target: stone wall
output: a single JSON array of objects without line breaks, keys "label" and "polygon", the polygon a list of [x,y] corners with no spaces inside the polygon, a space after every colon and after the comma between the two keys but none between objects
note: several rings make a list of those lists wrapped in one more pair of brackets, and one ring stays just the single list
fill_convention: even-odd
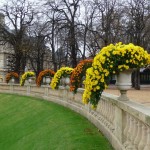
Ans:
[{"label": "stone wall", "polygon": [[16,84],[0,84],[0,92],[14,93],[21,95],[26,95],[43,98],[45,100],[51,101],[59,104],[69,108],[79,113],[84,116],[89,120],[105,135],[112,145],[116,150],[150,150],[150,108],[131,101],[119,101],[117,97],[113,95],[105,93],[103,94],[101,99],[96,110],[91,109],[91,105],[83,105],[82,101],[82,97],[83,89],[79,89],[77,94],[75,95],[70,92],[69,91],[68,87],[60,87],[59,90],[53,90],[48,86],[36,87],[36,85],[26,85],[22,87]]}]

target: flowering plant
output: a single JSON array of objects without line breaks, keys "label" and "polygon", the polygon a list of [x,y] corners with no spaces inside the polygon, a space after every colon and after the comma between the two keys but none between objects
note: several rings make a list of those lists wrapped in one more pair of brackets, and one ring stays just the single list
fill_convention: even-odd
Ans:
[{"label": "flowering plant", "polygon": [[58,87],[60,83],[60,79],[63,77],[65,77],[70,76],[73,70],[73,68],[65,67],[63,67],[59,69],[55,74],[53,79],[52,80],[52,81],[50,85],[52,88],[53,89],[58,89]]},{"label": "flowering plant", "polygon": [[53,77],[55,73],[53,70],[46,69],[46,70],[41,71],[38,76],[37,79],[36,84],[37,82],[37,86],[40,86],[43,78],[45,76]]},{"label": "flowering plant", "polygon": [[87,60],[89,59],[87,59],[80,61],[80,62],[77,66],[73,71],[70,78],[70,83],[71,83],[70,87],[70,91],[74,91],[72,92],[76,93],[79,86],[82,81],[83,76],[85,76],[86,70],[92,66],[92,64],[93,60],[91,59]]},{"label": "flowering plant", "polygon": [[18,73],[14,72],[9,72],[11,73],[7,73],[6,76],[6,82],[7,84],[10,80],[10,78],[11,80],[13,76],[15,78],[19,78],[19,77]]},{"label": "flowering plant", "polygon": [[20,85],[23,86],[25,82],[25,80],[29,78],[30,77],[35,76],[35,73],[33,72],[27,71],[29,72],[26,72],[21,76]]},{"label": "flowering plant", "polygon": [[91,68],[87,69],[86,76],[86,78],[84,82],[85,84],[85,90],[83,96],[83,101],[86,105],[89,101],[94,107],[97,105],[103,91],[107,86],[107,82],[109,78],[109,75],[116,74],[124,70],[128,70],[130,68],[139,68],[144,66],[150,64],[150,56],[142,47],[133,45],[134,44],[123,44],[120,42],[115,45],[111,44],[103,48],[102,49],[95,57]]}]

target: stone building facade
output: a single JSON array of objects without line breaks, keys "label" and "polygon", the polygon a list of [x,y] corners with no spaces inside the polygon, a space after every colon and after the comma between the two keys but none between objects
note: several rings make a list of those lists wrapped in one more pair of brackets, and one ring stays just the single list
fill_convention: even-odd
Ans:
[{"label": "stone building facade", "polygon": [[[4,45],[1,41],[0,43],[0,82],[5,82],[5,76],[8,71],[7,60],[7,59],[10,54],[10,46],[7,44]],[[3,14],[1,12],[0,15],[0,24],[4,25],[5,23],[5,18]]]},{"label": "stone building facade", "polygon": [[[4,45],[1,41],[0,39],[0,82],[5,82],[5,77],[8,72],[12,70],[9,69],[12,67],[9,67],[13,64],[9,64],[13,62],[12,57],[13,50],[11,46],[10,45],[5,43]],[[53,67],[51,59],[52,59],[51,52],[49,49],[46,49],[46,54],[42,57],[44,57],[43,60],[44,61],[43,64],[43,69],[53,69]],[[1,25],[5,25],[5,17],[1,12],[0,14],[0,23]],[[28,69],[29,70],[33,71],[33,69],[27,57],[26,64],[27,62],[26,66]]]}]

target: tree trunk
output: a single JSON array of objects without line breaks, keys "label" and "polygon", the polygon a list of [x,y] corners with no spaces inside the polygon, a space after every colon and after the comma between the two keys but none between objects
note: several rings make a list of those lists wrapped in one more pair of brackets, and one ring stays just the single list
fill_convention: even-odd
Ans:
[{"label": "tree trunk", "polygon": [[132,79],[133,83],[133,87],[137,90],[140,90],[140,72],[138,68],[135,72],[134,70],[133,77],[133,81]]},{"label": "tree trunk", "polygon": [[70,42],[71,50],[71,64],[74,69],[77,65],[77,54],[76,45],[75,32],[74,23],[71,27],[71,33],[70,31],[71,35],[71,39],[70,40],[71,44]]},{"label": "tree trunk", "polygon": [[21,62],[20,64],[21,60],[21,56],[18,54],[16,54],[16,56],[15,60],[16,58],[14,71],[18,73],[18,74],[22,73],[21,66]]}]

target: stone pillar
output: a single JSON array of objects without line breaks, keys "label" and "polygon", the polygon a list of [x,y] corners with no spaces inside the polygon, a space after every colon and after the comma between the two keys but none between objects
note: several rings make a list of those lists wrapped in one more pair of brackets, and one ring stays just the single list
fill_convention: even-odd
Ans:
[{"label": "stone pillar", "polygon": [[122,109],[118,108],[120,107],[115,106],[115,116],[114,120],[115,130],[115,135],[120,142],[122,143],[123,139],[123,114]]},{"label": "stone pillar", "polygon": [[31,85],[29,84],[27,84],[27,95],[30,95],[31,89]]},{"label": "stone pillar", "polygon": [[45,85],[44,88],[44,96],[47,96],[48,97],[49,90],[49,86],[47,85]]}]

